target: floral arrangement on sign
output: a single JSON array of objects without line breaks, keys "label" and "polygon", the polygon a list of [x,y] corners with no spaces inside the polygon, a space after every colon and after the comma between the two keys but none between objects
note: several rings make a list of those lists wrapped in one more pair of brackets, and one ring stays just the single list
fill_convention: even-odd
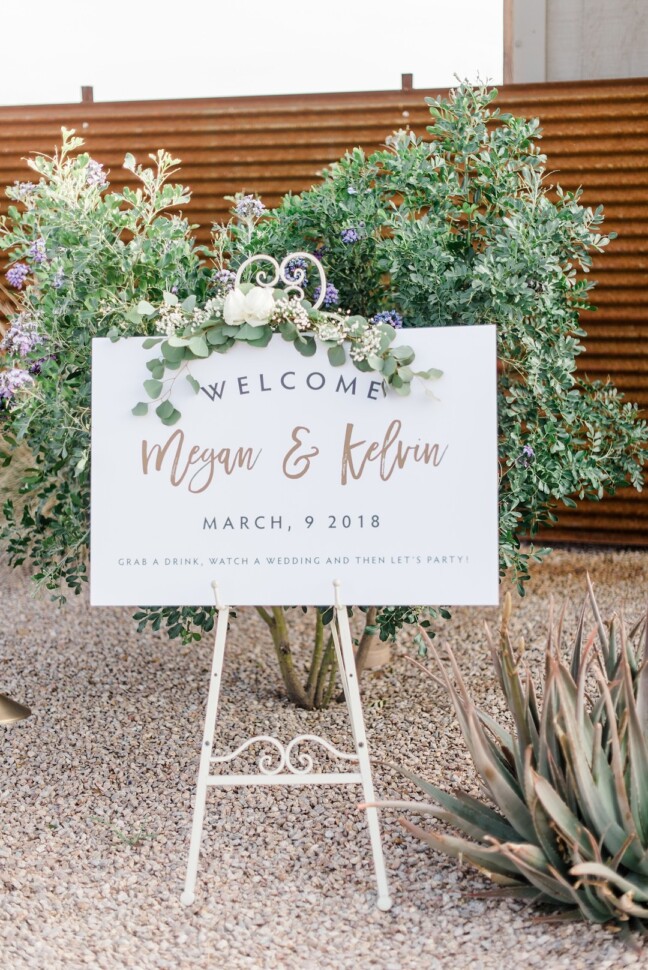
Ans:
[{"label": "floral arrangement on sign", "polygon": [[[384,320],[319,309],[328,295],[330,301],[332,289],[327,283],[321,263],[309,252],[297,252],[284,257],[281,264],[267,255],[252,256],[242,263],[236,274],[223,270],[218,274],[216,295],[212,295],[201,308],[193,295],[180,302],[176,294],[165,291],[163,304],[157,308],[143,300],[136,308],[143,321],[166,336],[146,339],[144,349],[159,347],[160,355],[146,362],[151,376],[143,382],[146,393],[157,405],[156,413],[164,425],[174,425],[182,415],[170,400],[174,383],[183,372],[196,394],[201,387],[189,371],[188,364],[193,359],[207,358],[213,352],[224,353],[238,341],[259,348],[267,346],[275,332],[307,358],[316,352],[316,340],[325,347],[331,366],[342,366],[348,357],[359,371],[373,371],[380,374],[384,382],[398,394],[408,395],[414,377],[426,382],[442,375],[438,369],[413,371],[414,351],[407,345],[392,346],[398,329]],[[315,268],[319,279],[312,305],[305,297],[303,286],[309,262]],[[275,272],[270,278],[264,269],[256,273],[256,285],[241,281],[245,270],[258,262],[270,262]],[[148,413],[149,402],[139,402],[132,410],[139,417]]]},{"label": "floral arrangement on sign", "polygon": [[[188,190],[171,182],[177,160],[160,150],[145,167],[128,154],[124,163],[136,187],[111,192],[103,166],[82,150],[83,141],[64,129],[60,151],[27,160],[38,178],[7,189],[12,205],[0,225],[0,248],[10,257],[1,294],[11,306],[10,326],[1,344],[7,365],[0,372],[0,410],[5,465],[28,447],[32,461],[21,475],[20,508],[11,495],[4,501],[0,540],[12,564],[31,562],[36,580],[63,601],[65,586],[79,593],[86,578],[89,534],[90,346],[92,337],[146,336],[160,352],[148,362],[146,398],[135,411],[154,405],[162,422],[179,420],[171,389],[185,363],[243,340],[261,346],[276,330],[301,352],[310,353],[316,336],[328,342],[332,364],[348,354],[358,368],[376,370],[396,392],[406,393],[415,374],[406,348],[392,347],[394,330],[402,327],[495,323],[498,329],[498,362],[500,569],[524,591],[531,561],[550,551],[521,543],[556,521],[556,510],[581,498],[598,499],[627,484],[641,489],[648,450],[646,424],[612,384],[589,381],[575,370],[583,349],[580,312],[589,308],[589,272],[593,252],[602,252],[611,237],[601,234],[602,210],[581,206],[579,195],[544,185],[546,159],[538,150],[539,123],[501,114],[490,107],[498,92],[462,84],[446,98],[427,99],[431,115],[428,140],[407,131],[389,136],[385,147],[369,156],[357,147],[325,171],[321,182],[270,211],[251,193],[234,196],[231,221],[214,227],[211,246],[198,246],[188,221],[172,211],[189,202]],[[334,649],[326,630],[332,610],[316,610],[313,648],[304,674],[291,644],[286,610],[258,610],[269,629],[289,696],[304,707],[323,707],[335,693]],[[419,623],[431,632],[431,620],[448,612],[386,607],[362,610],[357,655],[359,669],[376,637],[387,640],[406,624]],[[138,611],[136,621],[190,642],[214,628],[213,610],[181,607]],[[269,254],[279,267],[287,254],[294,254],[284,268],[305,299],[244,283],[232,293],[238,270],[256,253]]]}]

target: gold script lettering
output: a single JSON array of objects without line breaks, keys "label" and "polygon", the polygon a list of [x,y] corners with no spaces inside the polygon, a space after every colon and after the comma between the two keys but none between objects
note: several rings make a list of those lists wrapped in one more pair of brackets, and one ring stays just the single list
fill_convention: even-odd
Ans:
[{"label": "gold script lettering", "polygon": [[[300,437],[300,432],[305,432],[310,435],[310,429],[303,426],[296,426],[292,432],[291,437],[295,444],[288,452],[285,457],[283,463],[283,471],[286,476],[291,479],[297,479],[303,477],[309,470],[312,459],[319,454],[319,449],[315,446],[308,453],[299,455],[294,459],[291,457],[303,447],[303,443]],[[296,470],[301,465],[301,469],[293,472],[289,471],[290,463]]]},{"label": "gold script lettering", "polygon": [[160,472],[165,464],[168,455],[172,456],[169,479],[172,486],[178,487],[186,480],[186,486],[189,492],[198,494],[206,490],[213,480],[217,465],[221,465],[225,474],[230,476],[236,469],[253,470],[262,450],[254,452],[252,448],[223,449],[203,448],[199,445],[192,445],[186,455],[185,450],[185,436],[183,431],[179,429],[174,431],[163,445],[153,444],[149,449],[148,440],[142,440],[142,474],[147,475],[152,462],[155,471]]},{"label": "gold script lettering", "polygon": [[395,470],[404,468],[408,462],[440,465],[448,449],[447,444],[441,452],[439,444],[426,443],[406,446],[400,439],[402,424],[401,420],[395,419],[389,425],[381,442],[377,441],[368,442],[364,439],[353,441],[354,427],[352,423],[347,423],[342,455],[341,476],[341,485],[347,484],[349,476],[357,481],[362,477],[368,462],[379,461],[380,478],[384,481],[389,480]]}]

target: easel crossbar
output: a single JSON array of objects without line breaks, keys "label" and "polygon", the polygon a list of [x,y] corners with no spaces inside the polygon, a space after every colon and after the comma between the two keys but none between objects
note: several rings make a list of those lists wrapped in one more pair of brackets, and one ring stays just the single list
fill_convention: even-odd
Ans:
[{"label": "easel crossbar", "polygon": [[288,785],[292,786],[305,785],[322,785],[363,784],[361,773],[340,772],[312,773],[302,775],[288,774],[265,775],[261,774],[222,775],[208,776],[207,785],[219,787]]}]

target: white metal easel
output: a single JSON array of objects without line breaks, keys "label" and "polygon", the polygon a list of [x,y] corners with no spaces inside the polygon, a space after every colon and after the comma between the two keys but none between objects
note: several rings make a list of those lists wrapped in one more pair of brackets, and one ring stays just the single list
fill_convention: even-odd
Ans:
[{"label": "white metal easel", "polygon": [[[248,739],[233,752],[217,756],[212,754],[228,621],[230,608],[221,602],[217,582],[212,582],[217,608],[217,622],[204,733],[195,799],[195,803],[185,887],[181,897],[182,904],[190,905],[194,902],[196,881],[208,786],[227,787],[257,785],[362,785],[364,801],[370,803],[375,801],[371,769],[351,636],[346,608],[340,601],[340,580],[334,580],[334,607],[332,634],[355,746],[355,754],[340,752],[327,741],[315,735],[299,735],[285,745],[276,738],[263,735]],[[377,808],[366,808],[377,886],[377,907],[386,912],[392,906],[385,869]],[[277,755],[262,754],[258,760],[259,773],[250,774],[211,774],[211,765],[231,762],[251,746],[258,743],[270,745],[279,756],[277,765],[271,766]],[[297,752],[302,743],[314,743],[320,745],[333,756],[357,764],[358,771],[320,773],[313,771],[313,759],[310,754]]]}]

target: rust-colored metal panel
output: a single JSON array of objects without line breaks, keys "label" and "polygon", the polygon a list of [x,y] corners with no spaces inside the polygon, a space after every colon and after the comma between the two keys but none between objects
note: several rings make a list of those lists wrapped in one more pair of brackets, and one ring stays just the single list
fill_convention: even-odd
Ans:
[{"label": "rust-colored metal panel", "polygon": [[[89,151],[111,170],[111,182],[118,187],[132,182],[129,174],[119,167],[127,150],[141,158],[162,147],[182,160],[182,179],[194,192],[186,214],[199,225],[199,239],[208,240],[210,224],[228,214],[224,196],[242,190],[261,193],[267,205],[275,205],[286,191],[298,192],[312,184],[324,167],[356,144],[370,150],[380,146],[388,132],[407,125],[422,135],[430,117],[423,99],[444,92],[422,90],[167,101],[0,107],[0,184],[30,178],[22,158],[33,151],[50,152],[60,139],[60,126],[76,129],[86,140]],[[539,117],[543,128],[543,150],[548,156],[549,183],[558,182],[570,190],[584,185],[583,203],[606,206],[607,228],[620,234],[604,255],[595,258],[591,276],[599,281],[593,298],[598,312],[583,314],[587,351],[579,360],[580,369],[595,379],[610,378],[632,399],[648,410],[648,79],[508,85],[500,89],[500,109],[528,117]],[[565,510],[556,529],[546,534],[544,540],[648,546],[648,497],[627,489],[600,503],[581,502],[576,510]],[[1,198],[0,212],[6,210],[7,199]]]}]

